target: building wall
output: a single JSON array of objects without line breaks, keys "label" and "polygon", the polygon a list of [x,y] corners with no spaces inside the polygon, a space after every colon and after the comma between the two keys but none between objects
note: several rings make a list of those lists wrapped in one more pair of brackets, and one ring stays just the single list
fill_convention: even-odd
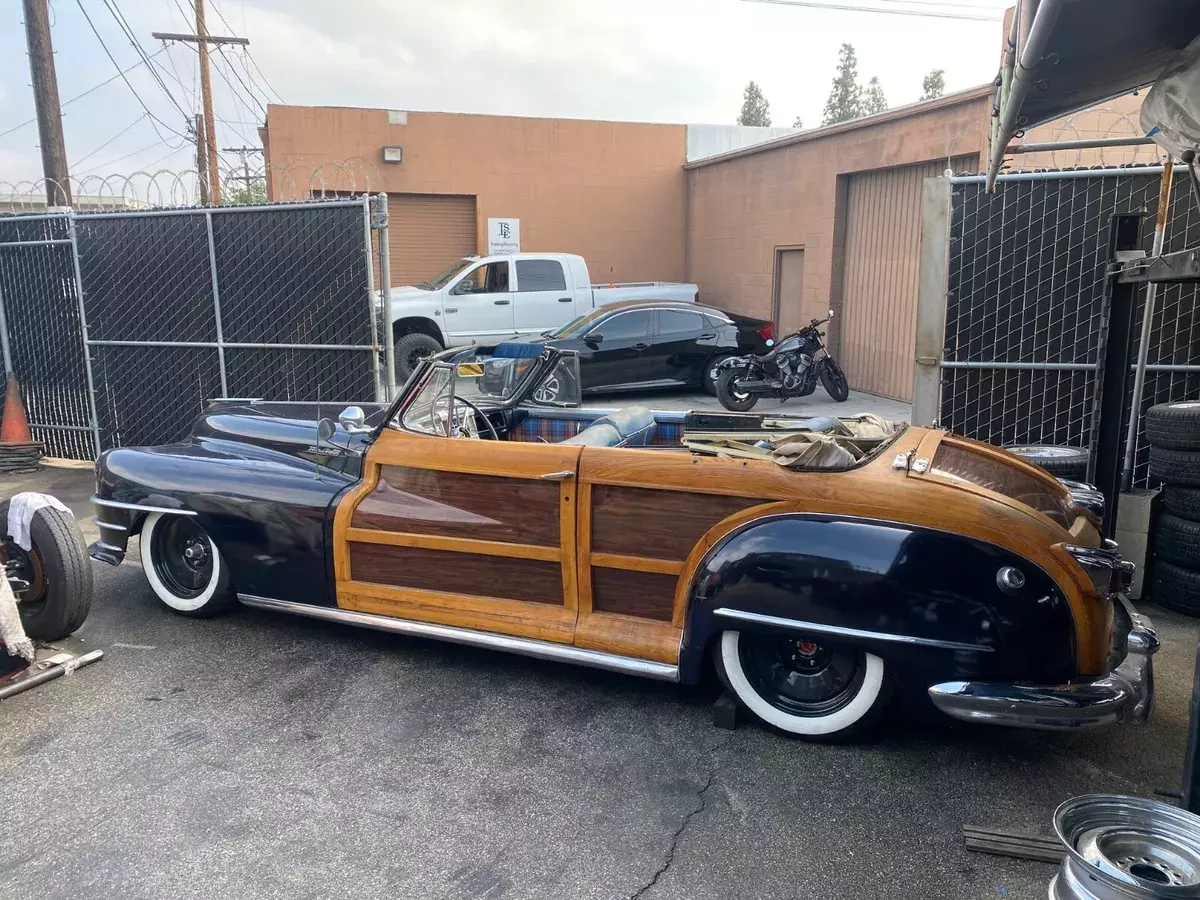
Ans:
[{"label": "building wall", "polygon": [[762,317],[771,316],[775,251],[777,247],[804,247],[805,275],[801,315],[785,318],[803,321],[819,316],[836,303],[840,280],[834,272],[845,233],[846,175],[862,172],[981,153],[985,146],[990,90],[978,89],[912,108],[903,108],[868,119],[795,135],[765,149],[737,152],[689,166],[688,279],[699,283],[702,300],[732,311]]},{"label": "building wall", "polygon": [[[265,142],[273,199],[295,199],[326,190],[475,195],[479,252],[486,252],[488,217],[519,217],[522,251],[575,252],[586,257],[594,281],[684,280],[686,126],[600,121],[525,118],[362,109],[271,105],[268,110]],[[404,162],[390,165],[380,161],[383,146],[404,147]]]}]

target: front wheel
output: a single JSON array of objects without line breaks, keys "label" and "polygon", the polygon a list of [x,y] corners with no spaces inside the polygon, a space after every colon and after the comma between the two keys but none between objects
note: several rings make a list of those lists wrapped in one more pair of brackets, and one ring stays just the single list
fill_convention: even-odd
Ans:
[{"label": "front wheel", "polygon": [[761,635],[728,630],[722,634],[717,653],[718,673],[742,704],[764,722],[803,739],[831,741],[846,740],[867,731],[877,721],[886,706],[885,667],[882,658],[853,647],[821,643],[793,636]]},{"label": "front wheel", "polygon": [[848,380],[838,364],[832,357],[826,356],[821,363],[820,379],[823,386],[831,398],[837,402],[845,402],[849,396]]},{"label": "front wheel", "polygon": [[395,339],[394,346],[395,370],[397,385],[403,384],[422,360],[441,351],[443,347],[437,339],[422,332],[411,332]]},{"label": "front wheel", "polygon": [[143,568],[148,581],[156,596],[169,608],[180,615],[196,618],[212,617],[232,607],[234,597],[228,586],[228,570],[215,544],[194,516],[163,513],[152,513],[142,526],[140,550]]},{"label": "front wheel", "polygon": [[717,396],[722,406],[728,410],[741,412],[748,411],[756,405],[759,395],[750,392],[740,391],[736,388],[735,382],[737,378],[745,376],[745,369],[731,368],[722,372],[717,381]]}]

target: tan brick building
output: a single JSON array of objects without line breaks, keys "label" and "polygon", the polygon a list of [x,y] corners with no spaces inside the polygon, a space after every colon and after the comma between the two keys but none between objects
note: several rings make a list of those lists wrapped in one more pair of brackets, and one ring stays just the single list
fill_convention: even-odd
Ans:
[{"label": "tan brick building", "polygon": [[[711,126],[504,117],[364,109],[270,106],[263,134],[271,199],[296,199],[324,191],[389,193],[391,266],[394,285],[428,278],[462,255],[487,252],[487,219],[519,218],[521,250],[577,252],[586,257],[595,281],[688,280],[699,284],[701,300],[728,310],[773,318],[787,331],[832,308],[837,312],[831,345],[856,388],[905,399],[911,396],[922,182],[946,170],[978,171],[986,151],[993,88],[988,85],[843,124],[800,132],[699,158],[713,144]],[[1030,131],[1027,141],[1138,134],[1136,96]],[[1018,161],[1023,168],[1152,162],[1154,149],[1130,148],[1115,151],[1026,156]]]}]

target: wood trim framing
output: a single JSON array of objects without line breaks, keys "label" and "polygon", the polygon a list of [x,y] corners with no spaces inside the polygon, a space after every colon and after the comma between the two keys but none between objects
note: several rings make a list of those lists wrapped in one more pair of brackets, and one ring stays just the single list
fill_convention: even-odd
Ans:
[{"label": "wood trim framing", "polygon": [[433,535],[359,528],[351,526],[346,530],[346,539],[351,542],[379,544],[399,547],[424,549],[555,562],[561,561],[567,554],[560,548],[536,545],[520,544]]},{"label": "wood trim framing", "polygon": [[683,569],[683,562],[679,561],[645,557],[639,557],[605,553],[592,553],[591,558],[591,565],[598,567],[627,570],[640,572],[673,575],[679,575]]}]

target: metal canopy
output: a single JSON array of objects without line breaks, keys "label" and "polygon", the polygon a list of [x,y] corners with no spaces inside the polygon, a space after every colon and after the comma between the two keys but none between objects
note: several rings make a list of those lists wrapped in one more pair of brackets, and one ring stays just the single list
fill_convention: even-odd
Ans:
[{"label": "metal canopy", "polygon": [[1105,101],[1152,83],[1171,59],[1200,33],[1200,3],[1195,0],[1021,0],[1017,10],[1015,58],[1010,81],[1001,92],[997,112],[1000,125],[989,168],[989,186],[993,183],[1003,161],[1003,151],[1015,133]]}]

